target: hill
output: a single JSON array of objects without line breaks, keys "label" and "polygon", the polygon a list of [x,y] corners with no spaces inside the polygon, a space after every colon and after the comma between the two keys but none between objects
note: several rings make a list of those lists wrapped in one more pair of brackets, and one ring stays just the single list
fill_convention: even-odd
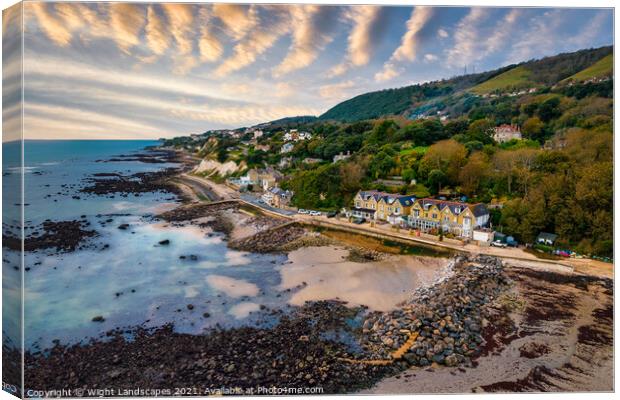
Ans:
[{"label": "hill", "polygon": [[600,78],[607,77],[613,75],[613,54],[609,54],[595,63],[589,67],[565,79],[565,81],[582,81],[593,78]]},{"label": "hill", "polygon": [[478,94],[483,94],[498,91],[502,91],[526,88],[535,87],[535,83],[531,81],[532,72],[524,66],[521,65],[499,75],[476,86],[471,89],[472,92]]},{"label": "hill", "polygon": [[550,86],[582,72],[584,76],[608,70],[612,63],[610,59],[604,59],[610,57],[613,49],[610,45],[596,49],[587,49],[569,53],[565,53],[512,65],[481,73],[465,75],[443,80],[367,93],[355,97],[340,103],[330,109],[318,118],[322,120],[331,120],[350,122],[396,115],[402,115],[406,117],[419,116],[419,110],[435,109],[434,104],[456,94],[468,92],[479,95],[487,93],[534,87]]}]

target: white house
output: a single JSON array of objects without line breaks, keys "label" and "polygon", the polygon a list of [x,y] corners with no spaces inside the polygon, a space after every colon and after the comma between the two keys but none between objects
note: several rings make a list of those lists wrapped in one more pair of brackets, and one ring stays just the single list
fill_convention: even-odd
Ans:
[{"label": "white house", "polygon": [[280,153],[285,154],[283,153],[287,153],[293,150],[294,146],[294,144],[292,143],[285,143],[281,148]]}]

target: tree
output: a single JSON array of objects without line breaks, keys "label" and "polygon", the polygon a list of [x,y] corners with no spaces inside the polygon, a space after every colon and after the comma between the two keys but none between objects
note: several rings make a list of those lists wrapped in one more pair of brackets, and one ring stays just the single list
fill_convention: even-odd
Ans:
[{"label": "tree", "polygon": [[489,163],[486,155],[481,152],[477,152],[471,155],[467,163],[461,170],[459,174],[459,181],[461,185],[461,189],[463,193],[469,196],[474,195],[482,184],[489,170]]},{"label": "tree", "polygon": [[492,138],[491,134],[492,130],[495,125],[491,120],[484,118],[486,119],[480,119],[475,121],[470,124],[468,129],[467,134],[470,140],[476,140],[486,144],[488,143],[492,143]]},{"label": "tree", "polygon": [[531,117],[524,122],[522,126],[522,131],[524,135],[528,138],[536,140],[542,137],[544,127],[544,123],[537,117]]},{"label": "tree", "polygon": [[465,164],[467,153],[465,146],[453,140],[449,139],[438,142],[431,146],[420,162],[420,172],[422,176],[427,176],[434,169],[441,170],[450,182],[456,183],[458,179],[458,175],[461,167]]},{"label": "tree", "polygon": [[434,169],[429,173],[428,180],[428,184],[431,190],[435,193],[440,192],[442,187],[447,181],[445,173],[439,169]]}]

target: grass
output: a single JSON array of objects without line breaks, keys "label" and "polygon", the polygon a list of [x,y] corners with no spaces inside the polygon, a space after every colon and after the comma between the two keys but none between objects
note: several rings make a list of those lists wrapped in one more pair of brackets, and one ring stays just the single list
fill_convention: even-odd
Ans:
[{"label": "grass", "polygon": [[613,74],[613,56],[614,55],[610,54],[596,62],[589,67],[565,79],[564,81],[582,81],[593,78],[609,76]]},{"label": "grass", "polygon": [[429,147],[430,146],[415,146],[417,147],[402,149],[399,154],[402,155],[409,155],[413,153],[417,153],[418,154],[423,155],[428,151]]},{"label": "grass", "polygon": [[524,88],[532,87],[535,84],[530,80],[531,72],[525,66],[519,66],[507,71],[488,80],[472,88],[471,91],[477,94],[481,94],[490,93],[496,91],[503,91],[511,89]]}]

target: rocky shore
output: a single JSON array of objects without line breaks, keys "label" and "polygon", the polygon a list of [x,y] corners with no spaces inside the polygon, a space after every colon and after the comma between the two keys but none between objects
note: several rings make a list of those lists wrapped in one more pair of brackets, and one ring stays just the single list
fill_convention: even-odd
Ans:
[{"label": "rocky shore", "polygon": [[[97,232],[91,229],[87,229],[90,223],[84,219],[79,220],[61,221],[54,221],[48,220],[37,226],[25,226],[25,230],[26,236],[24,242],[24,251],[31,251],[52,248],[59,252],[67,252],[74,251],[84,245],[85,239],[96,236]],[[21,239],[17,236],[9,234],[3,234],[3,246],[12,250],[21,251]],[[3,229],[4,233],[8,231]]]},{"label": "rocky shore", "polygon": [[362,345],[378,358],[390,358],[392,353],[406,342],[412,332],[418,332],[418,337],[402,358],[408,365],[424,367],[436,363],[452,367],[461,364],[471,365],[472,358],[479,354],[483,342],[482,329],[488,325],[491,314],[490,304],[509,287],[510,282],[503,273],[502,261],[494,257],[480,256],[471,260],[464,256],[459,256],[454,259],[452,266],[453,272],[450,277],[429,288],[423,288],[417,291],[411,300],[394,312],[373,314],[363,323],[363,333],[366,335]]},{"label": "rocky shore", "polygon": [[97,174],[85,180],[85,186],[78,191],[85,194],[102,195],[118,195],[122,197],[126,197],[130,195],[139,196],[148,192],[167,192],[176,194],[180,196],[182,194],[176,185],[175,185],[168,180],[180,173],[180,169],[176,168],[168,168],[161,171],[151,172],[142,172],[129,175],[124,175],[116,173],[109,173]]},{"label": "rocky shore", "polygon": [[[150,332],[139,329],[133,333],[134,341],[117,332],[109,332],[109,340],[92,342],[86,345],[64,346],[59,344],[45,353],[28,353],[26,357],[26,378],[30,385],[42,389],[72,387],[129,387],[136,386],[164,388],[187,386],[216,388],[226,386],[249,388],[260,386],[320,386],[324,393],[346,393],[368,387],[382,378],[399,372],[413,365],[424,366],[432,363],[453,366],[460,364],[471,366],[471,358],[480,351],[483,342],[481,332],[486,307],[509,283],[502,273],[501,262],[492,258],[470,260],[461,257],[455,260],[454,267],[458,273],[425,291],[419,291],[399,311],[370,314],[362,326],[349,323],[365,313],[364,308],[347,308],[345,304],[334,301],[308,302],[289,314],[281,314],[280,322],[270,330],[249,327],[214,331],[204,335],[176,334],[170,326]],[[338,361],[345,358],[367,359],[388,358],[391,351],[401,343],[402,335],[415,330],[420,331],[420,338],[404,359],[387,365],[358,364]],[[261,312],[281,313],[281,311],[265,309]]]}]

